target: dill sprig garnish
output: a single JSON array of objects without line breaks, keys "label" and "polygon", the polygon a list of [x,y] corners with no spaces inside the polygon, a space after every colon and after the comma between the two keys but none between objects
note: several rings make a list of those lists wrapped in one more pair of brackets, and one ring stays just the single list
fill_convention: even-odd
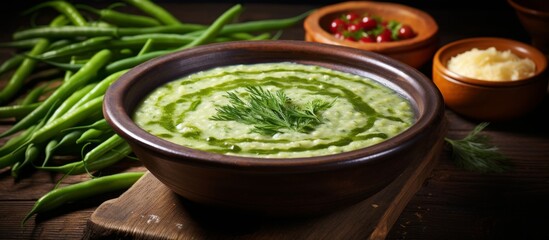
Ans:
[{"label": "dill sprig garnish", "polygon": [[507,170],[509,167],[508,159],[500,152],[498,148],[489,144],[489,137],[479,134],[489,123],[484,122],[477,125],[465,138],[458,140],[454,140],[447,138],[444,139],[450,144],[452,152],[452,159],[457,166],[469,170],[486,173],[487,172],[501,172]]},{"label": "dill sprig garnish", "polygon": [[240,98],[238,93],[234,92],[227,92],[226,96],[229,100],[229,104],[216,107],[217,114],[210,118],[211,120],[224,121],[235,121],[254,126],[253,132],[268,135],[273,135],[280,132],[284,129],[305,133],[312,131],[317,126],[323,122],[319,115],[320,112],[330,108],[334,102],[328,102],[318,99],[309,102],[302,107],[295,104],[292,101],[281,89],[274,93],[266,90],[260,87],[249,86],[245,89],[248,93],[248,100],[247,102]]}]

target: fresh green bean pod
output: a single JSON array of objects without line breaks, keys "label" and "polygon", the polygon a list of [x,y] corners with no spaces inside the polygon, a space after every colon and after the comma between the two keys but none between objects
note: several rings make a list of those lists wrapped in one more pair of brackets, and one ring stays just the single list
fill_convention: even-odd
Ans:
[{"label": "fresh green bean pod", "polygon": [[94,37],[78,42],[59,48],[45,52],[40,55],[35,57],[42,59],[48,59],[53,57],[51,56],[64,56],[73,55],[81,53],[81,49],[95,49],[92,47],[102,47],[113,38],[109,36],[100,36],[98,37]]},{"label": "fresh green bean pod", "polygon": [[0,138],[3,137],[9,136],[36,123],[39,120],[44,117],[49,110],[58,106],[69,96],[75,91],[81,87],[86,85],[90,80],[95,78],[100,70],[108,63],[112,54],[111,54],[110,50],[105,49],[97,53],[77,72],[67,81],[66,81],[60,86],[37,108],[6,131],[0,134]]},{"label": "fresh green bean pod", "polygon": [[67,112],[84,96],[92,89],[94,88],[97,83],[91,83],[87,85],[76,91],[72,94],[59,105],[48,119],[47,124],[51,122],[60,117]]},{"label": "fresh green bean pod", "polygon": [[83,131],[84,130],[73,130],[64,135],[64,136],[50,140],[46,146],[44,152],[45,150],[45,156],[44,161],[42,165],[42,167],[46,166],[52,156],[54,156],[58,150],[63,150],[61,149],[69,150],[73,150],[77,148],[79,144],[76,144],[76,139],[77,139],[82,135]]},{"label": "fresh green bean pod", "polygon": [[93,161],[89,159],[95,159],[100,156],[105,154],[110,151],[117,146],[125,143],[125,140],[116,134],[114,132],[111,137],[101,143],[93,149],[91,151],[87,152],[83,159],[81,160],[84,162],[89,162]]},{"label": "fresh green bean pod", "polygon": [[12,166],[17,163],[20,162],[24,161],[25,157],[25,152],[26,147],[24,148],[17,148],[13,151],[7,154],[0,157],[0,169],[2,169],[6,167]]},{"label": "fresh green bean pod", "polygon": [[31,217],[36,214],[53,210],[67,203],[82,200],[91,197],[111,192],[124,190],[130,187],[143,176],[144,172],[128,172],[126,173],[120,173],[96,178],[64,187],[55,189],[42,196],[41,198],[37,200],[33,207],[23,220],[22,225]]},{"label": "fresh green bean pod", "polygon": [[7,118],[14,118],[18,119],[26,117],[26,116],[32,112],[42,104],[41,102],[36,103],[29,104],[23,105],[24,104],[16,105],[0,106],[0,119]]},{"label": "fresh green bean pod", "polygon": [[181,25],[182,23],[169,12],[167,10],[151,1],[147,0],[126,0],[124,1],[136,7],[142,11],[157,19],[164,24],[169,25]]},{"label": "fresh green bean pod", "polygon": [[50,39],[81,37],[89,37],[108,36],[117,38],[125,36],[129,36],[150,33],[175,33],[182,34],[205,29],[205,25],[193,24],[185,24],[178,26],[161,26],[155,27],[133,28],[106,27],[86,26],[68,26],[52,27],[48,26],[38,27],[22,30],[15,32],[12,37],[15,40],[20,40],[32,38],[42,37]]},{"label": "fresh green bean pod", "polygon": [[117,80],[125,73],[129,70],[122,70],[111,74],[99,82],[95,84],[94,84],[93,88],[89,89],[89,91],[76,101],[73,106],[69,109],[68,108],[68,112],[74,111],[95,98],[104,95],[110,85]]},{"label": "fresh green bean pod", "polygon": [[45,85],[44,85],[32,88],[28,93],[23,99],[21,102],[21,105],[27,105],[35,103],[37,103],[44,92],[46,92],[47,88],[48,88],[48,84],[47,84]]},{"label": "fresh green bean pod", "polygon": [[[9,139],[8,140],[5,144],[0,147],[0,156],[6,156],[8,155],[20,146],[29,139],[32,134],[36,129],[37,128],[41,126],[37,125],[34,125],[23,131],[20,134],[13,137]],[[1,166],[0,169],[2,168]]]},{"label": "fresh green bean pod", "polygon": [[40,148],[33,144],[31,144],[27,146],[27,147],[24,154],[24,158],[23,161],[19,161],[13,164],[11,168],[11,175],[16,179],[18,179],[23,168],[30,166],[39,157],[40,153]]},{"label": "fresh green bean pod", "polygon": [[103,118],[89,125],[81,126],[74,127],[66,129],[65,131],[79,130],[84,129],[89,129],[104,130],[111,129],[111,128],[107,121]]},{"label": "fresh green bean pod", "polygon": [[88,119],[92,113],[101,112],[102,105],[103,99],[103,95],[94,99],[83,105],[79,108],[62,116],[55,119],[36,131],[30,138],[29,142],[34,143],[43,143],[53,138],[58,133],[64,129],[74,126],[84,120]]},{"label": "fresh green bean pod", "polygon": [[131,147],[126,143],[124,142],[116,146],[110,146],[106,149],[109,150],[104,154],[86,158],[85,160],[69,163],[61,166],[57,166],[37,167],[37,169],[54,172],[57,172],[70,175],[76,175],[85,173],[89,173],[104,169],[115,164],[129,155],[132,151]]},{"label": "fresh green bean pod", "polygon": [[23,49],[27,49],[31,48],[37,44],[40,40],[40,38],[34,38],[32,39],[27,39],[16,41],[4,42],[0,43],[0,48],[8,48]]},{"label": "fresh green bean pod", "polygon": [[55,138],[53,139],[51,139],[45,146],[44,151],[45,155],[44,160],[41,166],[43,167],[47,165],[49,161],[52,157],[54,154],[56,149],[59,144],[59,139]]},{"label": "fresh green bean pod", "polygon": [[90,128],[83,132],[82,134],[76,141],[77,144],[92,142],[96,141],[106,134],[112,133],[112,130],[110,129],[100,129]]},{"label": "fresh green bean pod", "polygon": [[75,7],[70,3],[66,1],[59,0],[55,0],[53,1],[49,1],[41,3],[36,5],[24,12],[24,14],[27,14],[35,11],[42,8],[47,7],[51,7],[55,9],[59,12],[63,14],[65,17],[71,21],[73,25],[78,26],[85,26],[88,24],[87,23],[85,19]]},{"label": "fresh green bean pod", "polygon": [[[28,58],[23,60],[23,61],[6,85],[0,92],[0,104],[4,104],[13,99],[20,91],[24,85],[24,82],[28,76],[32,73],[37,62],[36,60]],[[40,54],[46,50],[49,45],[49,41],[46,39],[41,39],[34,47],[29,54],[35,56]]]},{"label": "fresh green bean pod", "polygon": [[106,72],[110,73],[113,72],[120,71],[125,69],[129,69],[135,66],[151,59],[157,57],[173,52],[189,48],[206,43],[217,36],[217,35],[223,28],[226,25],[236,17],[242,10],[241,5],[237,4],[225,12],[214,21],[206,31],[202,32],[203,33],[191,42],[179,48],[170,50],[163,50],[151,52],[145,54],[139,55],[133,58],[128,58],[113,62],[106,66]]},{"label": "fresh green bean pod", "polygon": [[14,55],[0,65],[0,75],[5,73],[9,71],[18,67],[22,63],[25,58],[25,55],[28,53],[24,53],[22,54]]},{"label": "fresh green bean pod", "polygon": [[76,7],[89,11],[99,16],[99,19],[119,27],[150,27],[163,25],[159,21],[153,18],[145,16],[127,13],[120,12],[109,8],[103,9],[98,9],[85,5],[77,5]]}]

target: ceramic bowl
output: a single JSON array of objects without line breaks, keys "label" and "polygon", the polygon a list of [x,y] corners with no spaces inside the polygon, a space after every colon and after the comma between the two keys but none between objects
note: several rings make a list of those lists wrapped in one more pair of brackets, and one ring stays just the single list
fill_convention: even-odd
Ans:
[{"label": "ceramic bowl", "polygon": [[534,46],[549,56],[549,28],[547,27],[549,24],[549,3],[544,0],[507,0],[510,5],[514,8],[519,19],[521,23],[525,29],[529,34],[531,38],[532,44]]},{"label": "ceramic bowl", "polygon": [[[473,119],[488,121],[505,121],[517,118],[533,110],[543,99],[547,92],[548,77],[546,73],[547,60],[543,54],[537,49],[528,44],[509,39],[499,38],[469,38],[450,43],[440,48],[434,55],[432,77],[434,82],[441,92],[447,107],[457,113]],[[449,60],[456,55],[475,48],[486,49],[493,46],[499,51],[509,50],[516,55],[522,58],[530,58],[536,66],[535,74],[531,77],[513,81],[490,81],[475,79],[463,76],[451,71],[447,67]]]},{"label": "ceramic bowl", "polygon": [[[415,68],[421,67],[431,59],[439,46],[438,31],[438,26],[435,20],[427,13],[421,10],[404,5],[395,3],[368,1],[350,1],[326,6],[319,9],[312,13],[304,20],[305,40],[307,41],[344,46],[375,52],[385,55],[405,63]],[[368,13],[382,18],[388,20],[395,20],[403,24],[407,24],[411,26],[417,34],[414,38],[390,42],[374,43],[354,42],[337,38],[329,31],[331,21],[350,11],[360,13]]]},{"label": "ceramic bowl", "polygon": [[[105,118],[117,133],[128,141],[134,152],[152,174],[176,193],[193,202],[203,206],[263,216],[294,216],[324,213],[363,200],[387,186],[392,181],[415,159],[425,157],[436,141],[441,141],[444,119],[444,105],[440,94],[432,82],[427,77],[411,67],[381,55],[349,48],[301,41],[278,40],[273,41],[233,42],[206,45],[156,58],[134,68],[110,86],[105,96],[103,108]],[[189,74],[216,67],[229,65],[287,61],[315,65],[365,76],[391,87],[409,99],[416,113],[416,122],[408,129],[396,136],[378,144],[358,150],[331,155],[301,158],[262,158],[231,156],[192,149],[162,139],[148,133],[135,124],[131,116],[138,103],[156,87]]]}]

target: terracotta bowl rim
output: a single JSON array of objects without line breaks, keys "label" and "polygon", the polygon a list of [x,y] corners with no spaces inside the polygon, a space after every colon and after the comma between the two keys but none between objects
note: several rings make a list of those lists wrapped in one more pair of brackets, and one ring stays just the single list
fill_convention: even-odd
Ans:
[{"label": "terracotta bowl rim", "polygon": [[549,18],[549,12],[545,11],[538,11],[540,10],[530,8],[520,4],[515,0],[507,0],[508,4],[509,4],[516,10],[525,14],[527,14],[544,18]]},{"label": "terracotta bowl rim", "polygon": [[[476,37],[472,38],[467,38],[454,41],[447,44],[438,49],[434,56],[434,60],[433,61],[434,67],[433,71],[435,71],[450,78],[455,82],[463,83],[468,85],[472,85],[488,87],[511,87],[529,84],[529,83],[537,81],[539,76],[545,72],[547,68],[547,60],[541,51],[528,44],[516,40],[504,38],[492,37]],[[463,52],[473,48],[468,44],[475,43],[492,43],[494,42],[501,42],[506,44],[513,45],[525,50],[528,54],[537,58],[541,64],[536,61],[536,67],[535,74],[530,77],[512,81],[493,81],[476,79],[464,76],[449,70],[443,62],[442,55],[447,51],[454,49],[458,49],[462,48]]]},{"label": "terracotta bowl rim", "polygon": [[[129,138],[130,145],[134,144],[154,152],[165,160],[174,161],[180,161],[184,158],[186,164],[193,164],[206,165],[227,168],[243,168],[262,169],[266,171],[273,171],[277,169],[303,171],[319,168],[335,167],[350,164],[378,161],[382,157],[412,144],[430,131],[424,131],[444,119],[444,104],[440,93],[432,81],[416,69],[385,56],[378,54],[340,46],[293,40],[264,40],[247,42],[242,41],[208,44],[169,54],[150,60],[131,69],[110,86],[105,95],[103,107],[103,113],[105,118],[115,131],[124,138]],[[124,106],[124,93],[137,81],[135,77],[159,66],[164,63],[187,57],[191,57],[206,53],[235,49],[264,49],[275,44],[278,49],[298,51],[307,51],[330,56],[342,56],[341,53],[350,54],[354,58],[364,59],[364,63],[381,64],[386,70],[405,74],[416,81],[411,84],[415,89],[419,89],[420,94],[425,94],[427,99],[423,99],[423,106],[415,106],[417,115],[415,123],[405,131],[393,137],[375,145],[357,150],[330,155],[304,158],[264,158],[233,156],[207,152],[186,147],[167,141],[148,133],[137,126],[131,119]]]},{"label": "terracotta bowl rim", "polygon": [[[424,47],[425,45],[437,43],[438,25],[433,17],[426,12],[400,3],[365,1],[348,1],[322,7],[311,13],[304,21],[304,28],[309,35],[314,41],[338,45],[347,46],[360,49],[369,50],[381,53],[403,52],[409,50]],[[414,38],[397,41],[380,43],[358,43],[346,41],[338,39],[321,27],[319,22],[322,17],[328,14],[361,8],[366,9],[373,7],[380,7],[400,9],[411,13],[430,27],[424,31],[419,32]]]}]

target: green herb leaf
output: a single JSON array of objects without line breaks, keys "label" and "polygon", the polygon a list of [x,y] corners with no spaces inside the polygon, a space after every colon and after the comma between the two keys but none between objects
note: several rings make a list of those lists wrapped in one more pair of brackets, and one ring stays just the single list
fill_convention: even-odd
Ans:
[{"label": "green herb leaf", "polygon": [[509,168],[509,163],[507,158],[501,153],[497,147],[490,145],[488,137],[479,133],[489,124],[485,122],[476,126],[473,131],[464,138],[459,140],[454,140],[446,138],[445,139],[450,145],[452,149],[452,159],[456,164],[458,166],[468,170],[483,172],[503,172]]},{"label": "green herb leaf", "polygon": [[282,90],[277,91],[273,93],[260,87],[250,86],[246,88],[248,95],[248,102],[246,102],[235,92],[228,92],[226,96],[229,100],[229,105],[219,106],[216,108],[217,114],[209,119],[219,121],[234,121],[255,126],[252,132],[268,135],[273,135],[280,132],[284,129],[305,133],[314,130],[315,127],[322,123],[322,119],[319,117],[320,112],[330,108],[334,102],[327,102],[317,99],[308,103],[303,107],[298,106],[293,103]]}]

